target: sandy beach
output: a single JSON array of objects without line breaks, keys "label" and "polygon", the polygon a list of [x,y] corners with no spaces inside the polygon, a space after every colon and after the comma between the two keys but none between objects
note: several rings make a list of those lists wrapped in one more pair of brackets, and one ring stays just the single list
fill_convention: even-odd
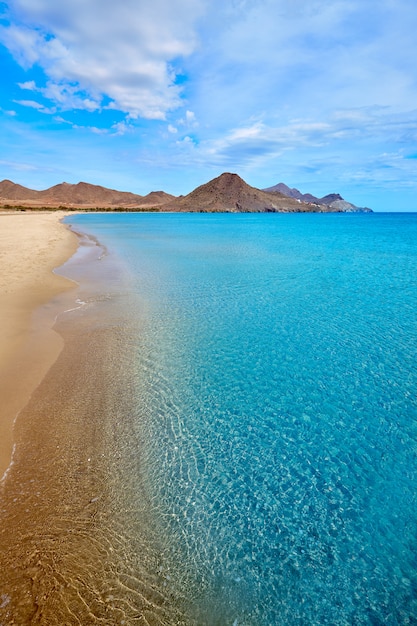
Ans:
[{"label": "sandy beach", "polygon": [[[75,283],[52,274],[52,270],[66,260],[76,248],[78,238],[61,223],[57,214],[0,216],[0,246],[4,271],[2,275],[1,357],[3,406],[1,415],[2,467],[8,471],[0,485],[0,623],[45,626],[114,624],[184,624],[179,607],[172,602],[159,568],[164,540],[150,516],[152,511],[145,484],[141,489],[137,479],[141,474],[141,441],[137,431],[132,336],[138,336],[138,320],[127,321],[128,297],[123,271],[95,240],[81,236],[78,251],[61,271],[79,285],[75,292],[71,288]],[[74,307],[74,298],[80,298],[86,306]],[[13,446],[13,462],[9,465]]]},{"label": "sandy beach", "polygon": [[57,296],[74,287],[74,282],[54,274],[53,270],[65,262],[75,251],[78,245],[76,235],[59,221],[66,215],[62,212],[46,213],[17,213],[0,214],[0,399],[0,479],[10,463],[13,444],[13,426],[16,415],[27,403],[32,393],[57,357],[63,345],[62,339],[52,328],[59,309]]}]

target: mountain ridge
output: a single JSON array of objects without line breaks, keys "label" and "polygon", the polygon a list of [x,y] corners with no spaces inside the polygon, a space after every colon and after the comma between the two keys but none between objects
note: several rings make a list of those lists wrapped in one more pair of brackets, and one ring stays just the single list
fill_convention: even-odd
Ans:
[{"label": "mountain ridge", "polygon": [[62,182],[47,189],[38,191],[24,187],[6,179],[0,182],[0,202],[6,203],[11,201],[25,205],[44,206],[48,208],[65,207],[70,208],[75,205],[87,209],[98,205],[111,207],[138,208],[149,206],[157,206],[176,197],[161,191],[150,192],[147,196],[106,188],[102,186],[83,182],[73,184]]},{"label": "mountain ridge", "polygon": [[288,187],[286,184],[281,182],[271,187],[262,190],[268,193],[272,193],[279,192],[289,197],[297,199],[303,202],[310,202],[314,204],[326,205],[332,208],[336,211],[347,212],[373,212],[368,207],[359,207],[343,199],[341,195],[337,193],[332,193],[320,198],[316,197],[309,193],[304,194],[297,189]]},{"label": "mountain ridge", "polygon": [[202,212],[233,212],[237,213],[248,212],[298,212],[318,210],[327,211],[327,207],[323,206],[319,207],[313,206],[288,197],[278,192],[269,193],[248,185],[238,174],[226,172],[197,188],[187,195],[178,198],[161,206],[161,211]]},{"label": "mountain ridge", "polygon": [[113,210],[150,210],[188,212],[353,212],[371,211],[369,209],[362,209],[346,201],[338,194],[330,194],[321,199],[309,194],[303,194],[295,188],[290,188],[283,183],[262,190],[248,185],[238,174],[226,172],[198,187],[186,195],[177,197],[162,191],[153,191],[144,196],[124,191],[120,191],[84,182],[74,184],[63,182],[44,190],[33,190],[6,179],[0,182],[0,204],[10,208],[14,206],[40,208],[62,208],[87,210],[103,207]]}]

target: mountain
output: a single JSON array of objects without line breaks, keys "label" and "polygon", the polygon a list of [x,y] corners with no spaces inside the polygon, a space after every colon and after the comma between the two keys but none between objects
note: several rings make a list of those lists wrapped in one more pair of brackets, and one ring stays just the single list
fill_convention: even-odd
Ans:
[{"label": "mountain", "polygon": [[15,183],[7,179],[0,182],[0,200],[23,201],[28,200],[33,197],[33,194],[39,193]]},{"label": "mountain", "polygon": [[268,193],[273,193],[280,192],[288,197],[295,198],[303,202],[307,202],[321,205],[325,205],[336,212],[372,212],[372,210],[366,207],[358,207],[344,200],[340,194],[335,193],[329,194],[322,198],[318,198],[310,194],[303,194],[298,189],[289,187],[283,183],[279,183],[276,185],[263,190]]},{"label": "mountain", "polygon": [[365,212],[371,209],[361,209],[346,201],[338,194],[330,194],[320,199],[310,194],[303,194],[294,188],[290,188],[282,183],[263,190],[252,187],[235,173],[224,173],[218,177],[200,186],[186,196],[175,197],[162,191],[155,191],[143,196],[128,192],[123,192],[83,182],[75,184],[61,183],[43,191],[32,190],[7,180],[0,181],[0,205],[36,207],[59,207],[89,209],[102,208],[120,208],[128,210],[147,209],[156,209],[162,211],[195,212]]},{"label": "mountain", "polygon": [[322,203],[325,204],[330,205],[334,202],[339,201],[343,201],[343,199],[340,195],[340,194],[333,193],[327,195],[320,199],[318,200]]},{"label": "mountain", "polygon": [[163,205],[160,210],[165,211],[196,212],[293,212],[316,211],[332,211],[326,206],[311,205],[286,196],[279,192],[266,192],[250,186],[235,173],[224,173],[218,177],[200,186],[186,196],[182,196]]},{"label": "mountain", "polygon": [[[330,207],[336,210],[343,212],[368,213],[372,212],[371,208],[365,207],[358,207],[350,203],[345,200],[338,194],[331,194],[321,199],[321,201],[326,204]],[[335,197],[335,199],[331,198]]]},{"label": "mountain", "polygon": [[140,202],[140,207],[147,207],[145,206],[153,207],[160,206],[170,201],[173,201],[176,197],[163,191],[154,191],[141,198],[143,199]]},{"label": "mountain", "polygon": [[142,201],[143,197],[129,192],[122,192],[96,185],[83,182],[75,184],[61,183],[46,190],[38,192],[38,199],[47,204],[72,205],[80,206],[84,205],[91,206],[129,206],[136,205]]},{"label": "mountain", "polygon": [[279,192],[286,196],[306,202],[315,203],[319,203],[319,199],[314,196],[310,194],[303,194],[297,189],[288,187],[285,183],[280,183],[275,186],[262,190],[269,193]]},{"label": "mountain", "polygon": [[[41,191],[32,190],[7,180],[0,182],[0,202],[15,204],[21,204],[25,206],[42,206],[55,207],[62,206],[69,207],[73,206],[86,208],[105,207],[114,207],[135,208],[141,206],[141,203],[148,204],[148,196],[144,197],[130,192],[122,192],[100,186],[82,182],[76,184],[62,183]],[[152,205],[157,205],[165,201],[164,192],[155,192],[156,196],[151,198]],[[168,200],[173,197],[166,194]]]}]

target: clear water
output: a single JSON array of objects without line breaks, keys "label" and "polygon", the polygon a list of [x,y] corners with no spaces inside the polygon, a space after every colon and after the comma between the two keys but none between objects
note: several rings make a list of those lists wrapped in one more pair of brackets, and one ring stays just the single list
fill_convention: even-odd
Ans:
[{"label": "clear water", "polygon": [[258,215],[76,215],[69,220],[75,227],[93,234],[129,268],[134,305],[125,315],[141,318],[141,330],[131,341],[136,360],[137,434],[142,444],[141,476],[129,477],[147,488],[154,526],[165,543],[161,561],[161,584],[169,585],[190,624],[243,626],[344,625],[384,625],[417,624],[417,400],[417,214],[327,215]]}]

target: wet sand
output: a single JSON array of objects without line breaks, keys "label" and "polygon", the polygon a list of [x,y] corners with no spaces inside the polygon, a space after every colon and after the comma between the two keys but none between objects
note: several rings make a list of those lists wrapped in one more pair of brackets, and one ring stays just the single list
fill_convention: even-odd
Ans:
[{"label": "wet sand", "polygon": [[78,244],[76,236],[60,222],[65,214],[61,212],[54,213],[30,213],[0,214],[0,399],[0,479],[10,462],[13,443],[13,425],[16,414],[27,404],[30,396],[58,355],[63,345],[62,339],[52,328],[56,315],[64,303],[57,300],[59,295],[74,288],[74,283],[53,273],[53,269],[61,265],[75,252]]},{"label": "wet sand", "polygon": [[93,241],[86,241],[63,271],[81,284],[76,293],[84,305],[60,316],[54,329],[65,345],[17,418],[14,431],[15,447],[12,464],[0,488],[0,624],[60,626],[65,625],[115,624],[185,625],[178,596],[172,597],[168,573],[161,569],[164,542],[153,519],[152,504],[141,476],[141,437],[137,422],[132,339],[132,333],[140,333],[140,320],[129,321],[126,315],[129,297],[128,288],[111,260],[104,258]]}]

